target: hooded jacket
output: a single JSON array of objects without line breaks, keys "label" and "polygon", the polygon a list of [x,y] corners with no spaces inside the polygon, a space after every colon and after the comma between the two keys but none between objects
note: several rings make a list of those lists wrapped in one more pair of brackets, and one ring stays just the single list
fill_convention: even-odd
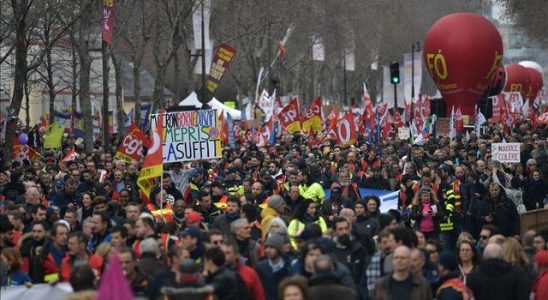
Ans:
[{"label": "hooded jacket", "polygon": [[483,261],[478,268],[467,277],[467,284],[474,293],[475,299],[479,300],[488,299],[486,300],[495,299],[500,300],[511,299],[515,300],[528,299],[529,295],[529,283],[525,274],[518,269],[500,259],[493,258]]}]

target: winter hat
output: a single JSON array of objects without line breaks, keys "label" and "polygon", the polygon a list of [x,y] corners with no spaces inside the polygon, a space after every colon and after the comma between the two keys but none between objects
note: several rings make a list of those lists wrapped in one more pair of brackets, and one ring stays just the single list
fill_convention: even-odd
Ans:
[{"label": "winter hat", "polygon": [[269,207],[279,212],[283,210],[285,206],[285,202],[281,196],[277,195],[274,195],[270,196],[268,201],[267,203],[268,207]]},{"label": "winter hat", "polygon": [[199,212],[193,211],[190,212],[186,214],[185,220],[187,224],[191,224],[198,223],[202,221],[202,216]]},{"label": "winter hat", "polygon": [[439,260],[439,264],[449,271],[456,271],[458,268],[459,262],[457,256],[453,252],[449,251],[445,251],[440,254]]},{"label": "winter hat", "polygon": [[265,247],[268,246],[270,246],[278,250],[280,253],[283,252],[284,240],[284,236],[281,235],[276,233],[273,233],[268,236],[265,243]]}]

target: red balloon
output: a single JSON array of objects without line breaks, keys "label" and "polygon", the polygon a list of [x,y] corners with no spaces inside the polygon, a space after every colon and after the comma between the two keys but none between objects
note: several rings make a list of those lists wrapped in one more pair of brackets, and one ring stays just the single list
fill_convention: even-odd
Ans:
[{"label": "red balloon", "polygon": [[468,115],[474,115],[474,106],[487,88],[490,80],[496,73],[503,57],[503,46],[500,34],[494,25],[488,20],[482,16],[470,13],[458,13],[445,16],[435,22],[428,32],[424,42],[423,58],[426,66],[434,81],[444,98],[448,114],[450,114],[452,107],[460,107],[463,114]]},{"label": "red balloon", "polygon": [[492,77],[490,81],[487,89],[485,93],[487,97],[495,96],[496,95],[500,94],[505,86],[506,80],[506,72],[504,66],[501,64],[498,68],[496,74]]},{"label": "red balloon", "polygon": [[522,66],[518,64],[513,64],[506,67],[507,81],[504,90],[506,92],[519,92],[524,99],[528,98],[531,91],[531,77],[530,73],[527,68]]},{"label": "red balloon", "polygon": [[528,99],[532,100],[536,99],[538,95],[544,84],[542,74],[537,70],[533,68],[527,68],[529,67],[525,68],[529,71],[530,77],[531,82],[530,83],[531,91]]}]

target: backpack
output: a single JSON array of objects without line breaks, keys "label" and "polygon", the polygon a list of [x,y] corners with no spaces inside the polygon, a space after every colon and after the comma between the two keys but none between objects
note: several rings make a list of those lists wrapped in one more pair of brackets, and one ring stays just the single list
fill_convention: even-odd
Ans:
[{"label": "backpack", "polygon": [[439,298],[441,292],[445,289],[452,289],[459,293],[463,297],[460,299],[465,300],[475,300],[474,295],[471,289],[467,286],[465,284],[460,278],[454,278],[444,282],[438,289],[436,293],[437,298]]}]

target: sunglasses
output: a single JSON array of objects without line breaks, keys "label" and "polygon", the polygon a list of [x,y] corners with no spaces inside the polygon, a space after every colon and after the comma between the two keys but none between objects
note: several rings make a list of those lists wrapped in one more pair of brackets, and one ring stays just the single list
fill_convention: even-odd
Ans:
[{"label": "sunglasses", "polygon": [[480,239],[484,240],[490,238],[487,236],[480,236]]}]

